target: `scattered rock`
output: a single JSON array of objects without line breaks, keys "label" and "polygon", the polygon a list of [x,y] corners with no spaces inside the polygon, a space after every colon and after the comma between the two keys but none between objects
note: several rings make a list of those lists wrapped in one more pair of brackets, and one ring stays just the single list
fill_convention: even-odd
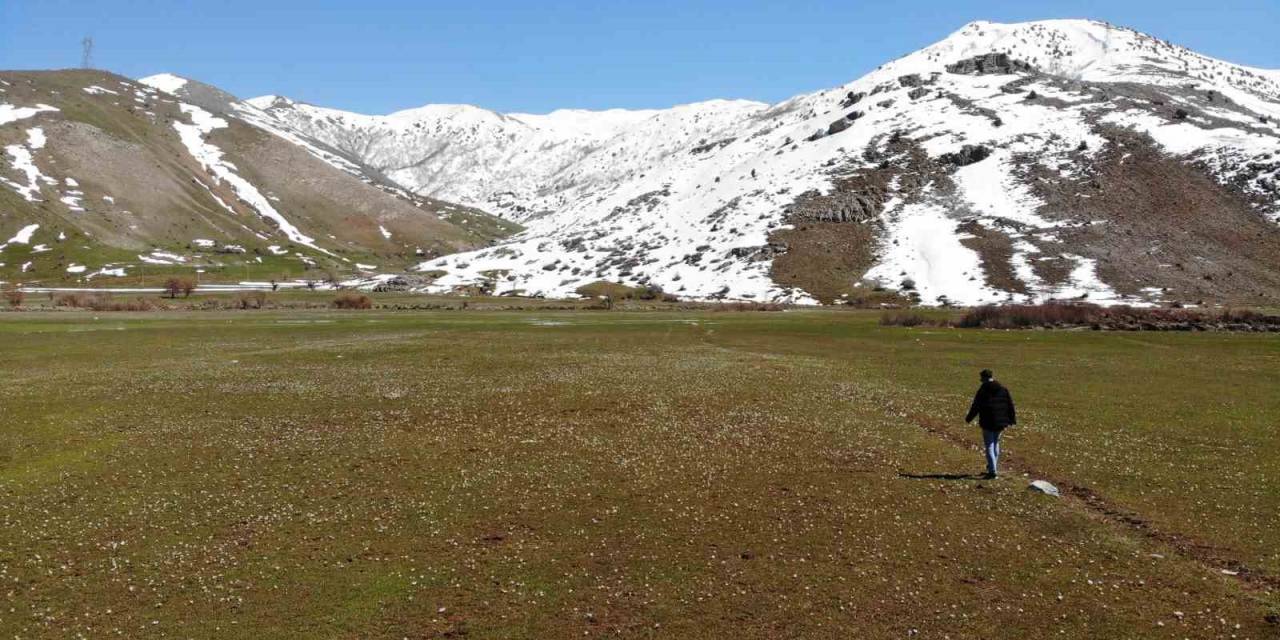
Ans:
[{"label": "scattered rock", "polygon": [[842,108],[848,108],[861,101],[867,94],[863,92],[848,92],[840,104]]},{"label": "scattered rock", "polygon": [[729,250],[728,256],[738,260],[745,260],[749,262],[757,262],[769,260],[776,256],[786,252],[787,246],[785,242],[771,242],[763,246],[753,247],[736,247]]},{"label": "scattered rock", "polygon": [[983,145],[964,145],[960,151],[951,153],[943,154],[939,159],[944,163],[950,164],[960,167],[966,166],[983,160],[991,155],[991,149]]},{"label": "scattered rock", "polygon": [[903,87],[922,87],[926,82],[921,78],[919,74],[906,74],[898,78],[899,84]]},{"label": "scattered rock", "polygon": [[373,287],[373,291],[378,292],[385,292],[408,291],[418,288],[427,286],[434,282],[436,278],[429,275],[405,275],[398,275]]},{"label": "scattered rock", "polygon": [[704,142],[690,150],[691,155],[696,155],[709,152],[721,148],[730,144],[736,140],[736,136],[727,138],[711,142]]},{"label": "scattered rock", "polygon": [[858,119],[863,117],[864,113],[859,111],[851,111],[843,117],[831,123],[827,129],[826,135],[833,135],[847,129]]}]

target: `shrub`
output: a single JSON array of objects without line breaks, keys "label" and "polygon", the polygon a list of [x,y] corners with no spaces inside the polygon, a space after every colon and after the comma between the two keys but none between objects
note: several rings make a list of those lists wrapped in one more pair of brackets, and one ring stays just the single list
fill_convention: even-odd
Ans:
[{"label": "shrub", "polygon": [[54,305],[59,307],[82,308],[100,312],[109,311],[151,311],[163,308],[162,304],[155,299],[141,297],[130,299],[118,300],[105,293],[69,292],[56,295],[54,299]]},{"label": "shrub", "polygon": [[958,326],[969,328],[1013,329],[1036,327],[1083,327],[1134,330],[1199,330],[1220,329],[1245,330],[1280,330],[1280,316],[1272,316],[1252,310],[1209,310],[1187,309],[1177,304],[1171,308],[1138,308],[1123,306],[1105,308],[1090,304],[1066,303],[1049,303],[1041,305],[988,306],[971,309],[960,321]]},{"label": "shrub", "polygon": [[87,292],[68,292],[56,294],[53,299],[53,304],[58,307],[82,308],[86,308],[90,305],[91,297]]},{"label": "shrub", "polygon": [[237,297],[236,302],[238,308],[247,310],[250,309],[261,309],[265,306],[267,299],[266,293],[262,291],[243,292]]},{"label": "shrub", "polygon": [[918,312],[912,311],[892,311],[881,314],[880,321],[881,326],[893,326],[912,327],[938,324],[935,321]]},{"label": "shrub", "polygon": [[3,295],[5,299],[11,307],[17,308],[21,306],[25,299],[25,292],[20,289],[14,288],[9,288],[4,291]]},{"label": "shrub", "polygon": [[372,308],[372,301],[369,296],[363,294],[353,293],[343,293],[334,298],[333,306],[339,309],[368,309]]},{"label": "shrub", "polygon": [[761,302],[739,301],[735,302],[716,304],[710,308],[715,312],[749,312],[753,311],[766,312],[775,312],[785,310],[785,305],[769,302]]},{"label": "shrub", "polygon": [[107,295],[97,295],[90,297],[89,308],[95,311],[130,311],[135,312],[156,310],[163,307],[157,300],[139,297],[134,299],[116,300]]},{"label": "shrub", "polygon": [[1102,309],[1096,305],[1084,304],[1049,303],[1041,305],[1027,305],[985,306],[972,309],[960,320],[958,326],[968,328],[983,328],[1006,329],[1040,326],[1085,325],[1092,324],[1098,320]]},{"label": "shrub", "polygon": [[651,301],[678,302],[679,298],[674,295],[666,293],[661,287],[655,284],[650,284],[637,288],[632,291],[629,297],[638,300]]}]

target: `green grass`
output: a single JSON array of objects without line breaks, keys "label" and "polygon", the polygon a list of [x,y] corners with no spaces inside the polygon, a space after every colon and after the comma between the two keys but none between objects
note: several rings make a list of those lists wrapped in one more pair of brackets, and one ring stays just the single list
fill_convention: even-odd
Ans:
[{"label": "green grass", "polygon": [[[303,248],[304,253],[317,263],[310,268],[294,255],[225,254],[178,244],[157,249],[190,258],[187,263],[173,265],[144,263],[138,256],[150,251],[127,251],[101,244],[69,230],[71,235],[67,241],[47,243],[50,250],[32,253],[32,246],[17,244],[0,253],[0,281],[28,283],[34,285],[62,287],[124,287],[161,286],[169,276],[199,276],[202,282],[223,283],[306,280],[325,281],[331,274],[341,280],[368,276],[351,265],[358,263],[372,264],[381,268],[379,272],[400,272],[422,259],[409,256],[392,256],[350,252],[344,255],[352,262],[346,263]],[[126,276],[99,276],[89,279],[84,278],[107,265],[125,266]],[[85,265],[88,269],[82,273],[67,273],[66,268],[73,264]],[[31,262],[29,269],[23,272],[22,265]]]},{"label": "green grass", "polygon": [[[1263,618],[1280,604],[1264,584],[1222,574],[1221,561],[1239,562],[1264,580],[1280,574],[1278,435],[1280,342],[1275,336],[885,329],[870,313],[350,312],[150,313],[146,314],[0,313],[0,588],[0,635],[21,637],[420,638],[675,637],[679,638],[950,637],[1272,637],[1278,629]],[[959,422],[981,367],[991,367],[1014,390],[1022,423],[1006,439],[1015,468],[1091,490],[1162,535],[1154,538],[1070,496],[1060,501],[1029,492],[1020,472],[996,482],[910,477],[977,472],[976,430]]]}]

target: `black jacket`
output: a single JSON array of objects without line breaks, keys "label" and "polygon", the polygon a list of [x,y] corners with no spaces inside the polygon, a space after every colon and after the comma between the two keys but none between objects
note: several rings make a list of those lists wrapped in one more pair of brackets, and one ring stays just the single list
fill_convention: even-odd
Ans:
[{"label": "black jacket", "polygon": [[979,424],[983,429],[992,430],[1000,430],[1016,424],[1016,414],[1013,400],[1009,391],[1002,385],[993,379],[982,384],[975,395],[970,409],[966,417],[966,422],[971,422],[975,417],[979,417]]}]

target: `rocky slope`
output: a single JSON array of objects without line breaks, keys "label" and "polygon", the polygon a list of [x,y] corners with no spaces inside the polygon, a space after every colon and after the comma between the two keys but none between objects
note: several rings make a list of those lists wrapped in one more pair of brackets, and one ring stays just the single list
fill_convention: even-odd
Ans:
[{"label": "rocky slope", "polygon": [[340,168],[338,157],[310,147],[291,132],[274,130],[267,119],[223,92],[203,85],[187,98],[102,71],[0,72],[0,241],[0,281],[59,284],[99,279],[120,283],[148,274],[193,269],[231,279],[319,278],[322,271],[345,273],[403,268],[431,257],[485,246],[516,229],[514,225],[467,207],[410,194],[356,167]]},{"label": "rocky slope", "polygon": [[1280,298],[1280,73],[1218,61],[1135,31],[1093,21],[1062,20],[1007,25],[975,21],[935,45],[884,65],[850,84],[772,104],[718,100],[657,111],[556,112],[546,115],[500,114],[469,106],[430,106],[385,116],[367,116],[306,105],[271,95],[248,102],[278,126],[414,192],[484,208],[526,225],[526,231],[496,246],[425,261],[417,268],[436,276],[436,290],[484,282],[500,291],[566,295],[596,279],[653,285],[689,297],[833,302],[871,299],[873,290],[895,290],[929,304],[1084,298],[1097,302],[1274,302]]}]

